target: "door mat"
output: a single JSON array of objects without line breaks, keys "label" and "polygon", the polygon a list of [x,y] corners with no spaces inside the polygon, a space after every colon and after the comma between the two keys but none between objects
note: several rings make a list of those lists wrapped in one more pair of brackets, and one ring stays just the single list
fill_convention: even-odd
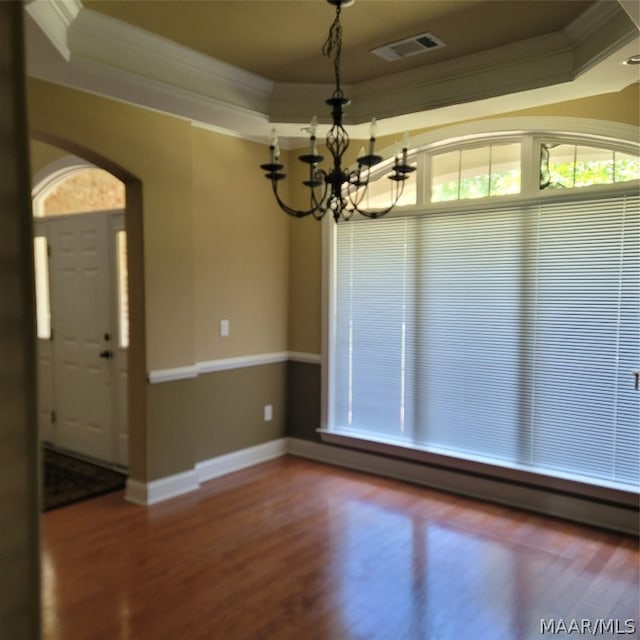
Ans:
[{"label": "door mat", "polygon": [[44,449],[42,458],[44,482],[43,493],[43,510],[47,511],[111,492],[124,489],[127,478],[125,474],[109,469],[48,449]]}]

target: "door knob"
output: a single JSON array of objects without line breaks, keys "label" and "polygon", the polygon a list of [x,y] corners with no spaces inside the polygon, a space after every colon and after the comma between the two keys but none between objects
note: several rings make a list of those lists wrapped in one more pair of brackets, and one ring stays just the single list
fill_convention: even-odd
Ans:
[{"label": "door knob", "polygon": [[100,351],[99,357],[102,358],[109,359],[113,357],[113,352],[109,350],[105,350],[101,352]]}]

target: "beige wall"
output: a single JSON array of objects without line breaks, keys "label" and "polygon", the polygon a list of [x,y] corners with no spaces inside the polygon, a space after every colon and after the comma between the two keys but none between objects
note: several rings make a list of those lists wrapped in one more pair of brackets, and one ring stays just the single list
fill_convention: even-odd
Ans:
[{"label": "beige wall", "polygon": [[150,370],[192,364],[194,358],[193,321],[193,220],[191,194],[190,124],[185,121],[37,80],[31,79],[28,84],[31,128],[33,137],[54,144],[112,171],[126,182],[135,177],[142,182],[144,245],[131,248],[135,258],[138,253],[144,256],[147,364]]},{"label": "beige wall", "polygon": [[640,83],[636,83],[617,93],[605,94],[582,99],[558,103],[532,109],[513,112],[505,115],[514,116],[567,116],[616,122],[638,126],[640,122]]},{"label": "beige wall", "polygon": [[[135,480],[151,480],[188,470],[215,451],[231,451],[237,442],[250,446],[263,442],[266,436],[284,435],[284,388],[286,377],[279,369],[274,375],[277,387],[265,396],[263,379],[246,369],[237,375],[237,392],[217,393],[217,386],[227,379],[217,373],[169,383],[146,384],[145,373],[176,368],[227,358],[287,351],[289,226],[271,199],[269,184],[258,167],[263,146],[191,125],[187,121],[33,79],[28,84],[34,155],[34,173],[59,156],[57,148],[81,156],[113,172],[127,183],[127,226],[129,237],[131,332],[130,362],[137,363],[130,376],[130,474]],[[226,417],[241,406],[253,416],[243,426],[229,421]],[[263,404],[274,404],[274,421],[263,422]],[[219,320],[230,321],[230,337],[219,337]]]},{"label": "beige wall", "polygon": [[33,249],[29,186],[29,171],[25,103],[21,4],[2,2],[0,6],[0,65],[3,70],[0,80],[0,199],[0,315],[2,330],[0,334],[0,475],[0,637],[15,640],[31,640],[40,636],[39,581],[39,509],[40,479],[35,408],[35,342],[33,276]]},{"label": "beige wall", "polygon": [[[288,267],[289,235],[286,217],[278,211],[270,194],[269,184],[259,168],[263,145],[194,127],[192,131],[192,148],[195,269],[195,311],[196,361],[201,362],[224,358],[285,351],[287,347]],[[230,322],[230,336],[222,338],[219,334],[219,322],[222,318]]]},{"label": "beige wall", "polygon": [[[46,167],[50,164],[69,154],[62,149],[36,140],[30,139],[30,159],[31,175],[34,176],[38,174],[38,172]],[[37,186],[32,183],[32,187]]]},{"label": "beige wall", "polygon": [[[264,146],[200,128],[180,119],[31,79],[29,92],[33,135],[82,156],[122,175],[126,182],[132,175],[142,183],[144,238],[144,252],[147,364],[148,370],[167,369],[219,358],[287,350],[288,263],[289,230],[286,217],[282,216],[271,199],[269,185],[257,167]],[[34,141],[34,173],[57,157],[57,148]],[[218,320],[230,319],[231,335],[226,340],[218,336]]]}]

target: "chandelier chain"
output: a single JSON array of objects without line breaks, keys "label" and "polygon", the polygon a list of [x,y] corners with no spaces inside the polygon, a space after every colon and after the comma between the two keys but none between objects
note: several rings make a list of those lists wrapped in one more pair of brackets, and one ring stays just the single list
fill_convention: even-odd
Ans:
[{"label": "chandelier chain", "polygon": [[342,27],[340,20],[341,6],[338,4],[336,8],[336,15],[334,20],[330,27],[328,35],[322,49],[323,55],[330,59],[333,53],[333,62],[336,88],[334,95],[342,95],[340,79],[340,70],[342,47]]}]

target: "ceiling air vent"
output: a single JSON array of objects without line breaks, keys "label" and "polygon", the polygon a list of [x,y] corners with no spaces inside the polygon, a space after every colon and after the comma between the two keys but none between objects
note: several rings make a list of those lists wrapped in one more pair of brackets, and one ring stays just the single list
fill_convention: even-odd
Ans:
[{"label": "ceiling air vent", "polygon": [[392,43],[386,45],[372,50],[371,52],[380,57],[388,61],[392,61],[419,54],[445,46],[445,43],[431,33],[425,33],[406,39]]}]

